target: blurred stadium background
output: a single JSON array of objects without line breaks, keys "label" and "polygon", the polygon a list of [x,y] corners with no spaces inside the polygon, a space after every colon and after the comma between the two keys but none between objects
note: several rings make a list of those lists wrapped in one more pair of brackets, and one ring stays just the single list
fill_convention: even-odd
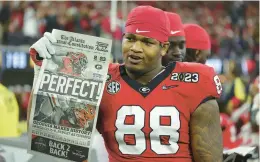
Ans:
[{"label": "blurred stadium background", "polygon": [[[128,2],[124,1],[102,2],[103,1],[81,2],[71,1],[63,2],[57,2],[43,1],[34,2],[26,1],[27,2],[16,1],[8,2],[0,1],[0,83],[14,93],[19,107],[19,123],[17,127],[18,133],[9,135],[17,137],[10,140],[0,140],[0,148],[2,143],[6,146],[10,143],[21,143],[17,147],[21,148],[23,144],[20,139],[27,139],[26,134],[26,123],[25,125],[27,107],[33,79],[33,64],[29,57],[28,50],[31,45],[42,36],[45,31],[51,32],[53,28],[69,31],[102,37],[113,39],[113,47],[111,55],[111,62],[122,62],[121,49],[121,37],[124,30],[124,25],[128,12],[134,7],[138,5],[151,5],[162,9],[168,11],[176,12],[181,16],[183,23],[197,23],[207,30],[211,37],[212,53],[207,62],[208,66],[213,66],[221,78],[224,89],[223,94],[219,102],[220,110],[222,114],[222,127],[224,140],[228,140],[226,148],[230,148],[241,145],[249,146],[258,145],[259,131],[259,126],[256,121],[256,114],[259,110],[259,104],[256,110],[252,111],[253,99],[256,94],[259,93],[259,81],[255,81],[259,73],[259,1],[251,2],[247,1],[201,2],[189,1],[164,2],[146,1],[132,1]],[[9,121],[1,115],[1,109],[3,109],[0,104],[0,137],[2,130],[1,125],[8,125]],[[4,91],[0,91],[0,101],[4,100],[3,95]],[[228,138],[232,136],[232,145]],[[12,107],[5,107],[12,110]]]}]

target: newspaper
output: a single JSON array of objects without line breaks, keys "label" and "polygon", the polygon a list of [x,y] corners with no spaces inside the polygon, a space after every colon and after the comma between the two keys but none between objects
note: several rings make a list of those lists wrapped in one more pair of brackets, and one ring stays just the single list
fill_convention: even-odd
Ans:
[{"label": "newspaper", "polygon": [[55,49],[55,55],[50,59],[44,59],[37,82],[34,88],[32,102],[29,126],[29,141],[28,152],[34,154],[44,154],[70,161],[86,162],[89,158],[89,152],[91,144],[92,135],[95,130],[97,117],[100,103],[107,74],[112,43],[112,40],[101,38],[53,29],[52,34],[57,40],[53,45]]}]

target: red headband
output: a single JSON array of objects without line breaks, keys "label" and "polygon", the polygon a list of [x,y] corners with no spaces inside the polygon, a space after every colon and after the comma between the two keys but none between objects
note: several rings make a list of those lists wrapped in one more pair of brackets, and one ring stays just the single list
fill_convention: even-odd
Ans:
[{"label": "red headband", "polygon": [[208,34],[205,29],[204,29],[200,26],[196,24],[184,24],[184,29],[186,40],[186,48],[189,48],[203,50],[210,50],[211,48],[211,43],[210,38]]},{"label": "red headband", "polygon": [[184,31],[182,22],[180,16],[178,14],[169,12],[165,12],[168,17],[168,18],[170,22],[170,36],[185,36],[185,32]]},{"label": "red headband", "polygon": [[169,21],[165,13],[161,10],[160,9],[149,6],[139,6],[133,9],[132,9],[128,16],[126,23],[125,28],[126,33],[138,34],[147,37],[155,39],[161,42],[165,42],[168,41],[170,26]]}]

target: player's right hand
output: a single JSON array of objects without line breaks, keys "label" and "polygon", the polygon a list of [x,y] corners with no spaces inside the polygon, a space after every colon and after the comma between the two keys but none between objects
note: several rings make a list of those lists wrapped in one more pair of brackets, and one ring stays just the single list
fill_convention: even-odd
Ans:
[{"label": "player's right hand", "polygon": [[45,32],[43,37],[41,38],[35,43],[30,47],[30,54],[32,59],[36,65],[41,66],[43,58],[44,59],[50,59],[51,57],[51,55],[55,54],[55,50],[52,44],[53,43],[57,42],[57,41],[51,33],[47,32]]}]

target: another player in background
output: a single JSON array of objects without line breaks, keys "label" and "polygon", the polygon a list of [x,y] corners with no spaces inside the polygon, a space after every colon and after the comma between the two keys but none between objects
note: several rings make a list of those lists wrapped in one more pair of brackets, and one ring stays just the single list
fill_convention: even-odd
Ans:
[{"label": "another player in background", "polygon": [[[211,46],[210,38],[206,30],[204,29],[200,26],[196,24],[184,24],[184,29],[186,37],[186,48],[187,46],[185,61],[190,62],[195,62],[205,64],[208,57],[210,56]],[[237,129],[236,131],[235,123],[231,120],[229,116],[223,113],[220,113],[220,118],[222,130],[223,141],[223,145],[224,149],[231,149],[237,147],[241,144],[242,144],[242,140],[241,138],[237,138]]]},{"label": "another player in background", "polygon": [[200,26],[196,24],[185,24],[183,25],[185,34],[186,42],[186,53],[184,61],[191,62],[196,62],[200,63],[205,64],[207,59],[210,55],[211,49],[211,45],[210,38],[206,30],[204,29]]},{"label": "another player in background", "polygon": [[[170,32],[168,19],[163,11],[149,6],[138,6],[131,11],[126,22],[126,32],[123,38],[122,48],[125,65],[111,64],[108,71],[109,79],[106,84],[100,107],[97,128],[102,135],[108,152],[110,162],[143,162],[158,161],[171,162],[175,161],[182,162],[200,162],[204,161],[209,162],[222,162],[222,140],[218,105],[214,98],[218,98],[221,93],[221,85],[218,78],[215,74],[213,68],[199,64],[176,62],[171,63],[166,67],[162,66],[162,57],[165,56],[169,46],[168,38]],[[40,44],[41,48],[35,49],[41,57],[46,58],[52,55],[41,52],[43,47],[45,52],[52,51],[52,46],[49,46],[50,42],[55,41],[53,37],[48,39],[48,43],[44,42],[45,36],[34,44]]]},{"label": "another player in background", "polygon": [[183,29],[183,25],[180,17],[178,14],[169,12],[165,12],[170,22],[170,34],[169,39],[170,45],[166,55],[164,56],[162,60],[162,64],[166,67],[168,63],[174,61],[183,61],[186,51],[185,34]]},{"label": "another player in background", "polygon": [[[186,56],[184,60],[184,61],[191,62],[195,62],[205,64],[207,59],[210,55],[211,45],[210,38],[208,34],[205,29],[196,24],[185,24],[184,27],[186,43]],[[237,129],[236,131],[235,123],[231,120],[229,116],[221,112],[220,117],[223,140],[223,145],[224,149],[230,149],[238,147],[243,143],[243,139],[237,136]],[[164,59],[163,63],[166,65],[170,62],[176,60]],[[175,25],[174,20],[176,21],[176,19],[170,19],[170,21],[173,26]],[[171,15],[173,14],[169,14],[167,15]],[[255,138],[253,139],[257,139],[259,138]]]}]

